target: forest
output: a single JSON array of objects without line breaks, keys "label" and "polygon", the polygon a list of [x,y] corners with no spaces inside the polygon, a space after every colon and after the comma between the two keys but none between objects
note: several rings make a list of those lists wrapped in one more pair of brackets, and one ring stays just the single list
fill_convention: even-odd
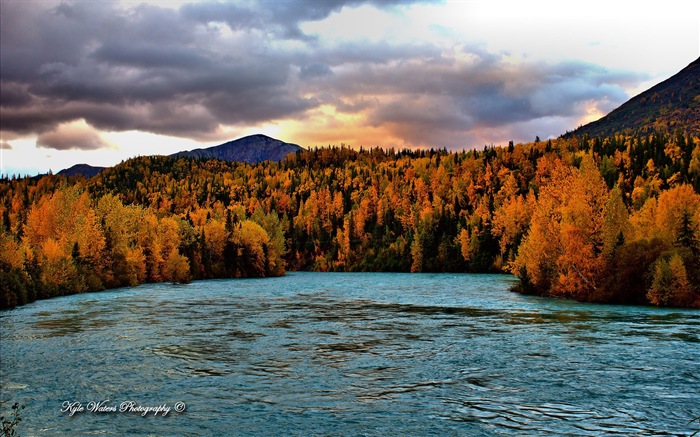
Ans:
[{"label": "forest", "polygon": [[354,149],[344,146],[299,151],[279,163],[250,164],[156,156],[133,158],[90,178],[47,175],[31,178],[3,177],[0,181],[0,307],[8,308],[49,297],[161,281],[181,283],[199,279],[280,276],[287,270],[432,272],[509,272],[520,278],[517,291],[593,302],[688,307],[700,307],[700,137],[680,132],[634,133],[594,138],[583,136],[458,152],[435,150]]}]

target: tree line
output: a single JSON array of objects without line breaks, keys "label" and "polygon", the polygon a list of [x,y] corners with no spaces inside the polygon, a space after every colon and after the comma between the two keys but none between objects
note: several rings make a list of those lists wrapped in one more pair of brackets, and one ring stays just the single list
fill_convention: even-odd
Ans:
[{"label": "tree line", "polygon": [[157,281],[185,282],[192,279],[281,275],[288,269],[327,271],[508,272],[520,277],[520,291],[589,301],[684,306],[699,306],[700,138],[679,132],[611,136],[603,138],[564,138],[471,151],[322,148],[297,152],[279,163],[266,162],[254,165],[156,156],[131,159],[88,180],[51,175],[35,178],[5,178],[0,182],[2,305],[7,307],[50,296]]}]

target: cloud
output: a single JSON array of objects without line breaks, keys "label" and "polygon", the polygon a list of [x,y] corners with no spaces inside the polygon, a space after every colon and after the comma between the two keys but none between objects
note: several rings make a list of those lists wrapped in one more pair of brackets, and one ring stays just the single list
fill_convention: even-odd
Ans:
[{"label": "cloud", "polygon": [[113,147],[103,140],[98,133],[84,122],[76,122],[78,123],[62,124],[53,130],[40,134],[37,139],[36,146],[42,148],[61,150],[69,150],[73,149],[82,150],[94,150]]},{"label": "cloud", "polygon": [[0,107],[23,107],[28,105],[31,103],[32,97],[23,84],[9,81],[3,83],[2,91],[2,95],[0,98]]},{"label": "cloud", "polygon": [[[373,1],[359,0],[299,0],[294,2],[280,1],[246,4],[211,2],[192,3],[183,5],[180,10],[182,16],[195,22],[203,24],[218,23],[225,23],[234,31],[257,30],[271,34],[276,37],[287,39],[311,40],[315,37],[306,34],[300,29],[299,25],[304,22],[317,21],[327,18],[331,13],[340,11],[345,7],[354,7],[364,4],[370,4],[382,8],[390,8],[407,4],[404,0],[377,0]],[[430,1],[425,1],[421,3],[430,3]]]},{"label": "cloud", "polygon": [[[4,2],[0,23],[0,115],[3,131],[19,135],[37,134],[39,147],[88,150],[105,147],[97,131],[140,131],[206,141],[223,140],[224,132],[270,123],[302,121],[307,129],[323,131],[332,124],[339,132],[366,129],[377,143],[385,145],[386,138],[401,139],[408,145],[461,145],[482,139],[484,132],[505,132],[518,138],[530,138],[533,128],[551,129],[558,123],[562,133],[577,126],[569,124],[588,114],[592,105],[603,113],[628,99],[624,89],[645,79],[633,73],[606,70],[583,62],[546,63],[535,61],[511,62],[506,54],[490,52],[484,46],[461,42],[392,40],[324,40],[323,35],[303,33],[301,24],[323,19],[366,3],[384,11],[410,7],[399,1],[309,0],[300,2],[192,3],[174,9],[145,4],[125,7],[116,2]],[[329,113],[338,118],[329,124]]]},{"label": "cloud", "polygon": [[331,69],[328,65],[321,63],[314,63],[310,64],[301,66],[300,75],[300,79],[311,79],[329,76],[333,74]]},{"label": "cloud", "polygon": [[[442,138],[453,144],[460,133],[466,139],[472,131],[500,128],[505,131],[512,125],[529,126],[520,132],[515,130],[516,138],[530,138],[530,128],[541,119],[543,129],[551,126],[553,119],[559,120],[562,133],[571,128],[567,123],[586,114],[590,103],[594,101],[606,107],[617,106],[628,98],[619,83],[620,73],[613,75],[598,67],[583,63],[548,64],[544,63],[528,63],[513,65],[496,56],[470,56],[466,62],[455,57],[441,62],[418,62],[401,65],[393,64],[359,68],[342,73],[337,69],[333,79],[346,97],[357,97],[369,92],[382,96],[379,103],[369,110],[366,121],[373,126],[387,126],[393,133],[419,145],[434,144]],[[640,75],[631,74],[623,76],[626,80],[641,80]]]}]

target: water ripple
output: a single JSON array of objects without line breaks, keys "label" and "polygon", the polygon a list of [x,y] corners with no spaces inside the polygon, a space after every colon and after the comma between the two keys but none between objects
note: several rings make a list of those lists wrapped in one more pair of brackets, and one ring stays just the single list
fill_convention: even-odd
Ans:
[{"label": "water ripple", "polygon": [[[140,435],[477,435],[689,435],[700,429],[700,374],[696,369],[700,358],[700,315],[697,311],[581,304],[508,293],[511,278],[495,275],[327,274],[293,273],[284,278],[196,282],[186,287],[152,284],[129,289],[59,298],[0,313],[2,341],[0,379],[2,409],[12,400],[27,404],[23,429],[27,435],[127,434]],[[89,401],[98,399],[131,400],[152,404],[186,402],[188,411],[165,418],[138,418],[127,415],[83,415],[69,419],[58,407],[63,400]]]}]

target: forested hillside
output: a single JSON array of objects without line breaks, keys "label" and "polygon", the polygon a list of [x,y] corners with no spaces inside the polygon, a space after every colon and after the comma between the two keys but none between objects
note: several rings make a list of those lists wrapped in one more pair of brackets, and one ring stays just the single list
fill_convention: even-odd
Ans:
[{"label": "forested hillside", "polygon": [[3,308],[50,296],[156,281],[186,282],[191,279],[281,275],[288,269],[332,271],[511,272],[521,278],[521,291],[591,301],[686,306],[699,306],[700,139],[679,133],[601,138],[571,138],[458,153],[434,151],[355,150],[343,147],[298,152],[280,163],[265,162],[256,165],[164,157],[143,157],[130,160],[89,179],[49,175],[38,178],[4,180],[0,183],[2,294]]}]

